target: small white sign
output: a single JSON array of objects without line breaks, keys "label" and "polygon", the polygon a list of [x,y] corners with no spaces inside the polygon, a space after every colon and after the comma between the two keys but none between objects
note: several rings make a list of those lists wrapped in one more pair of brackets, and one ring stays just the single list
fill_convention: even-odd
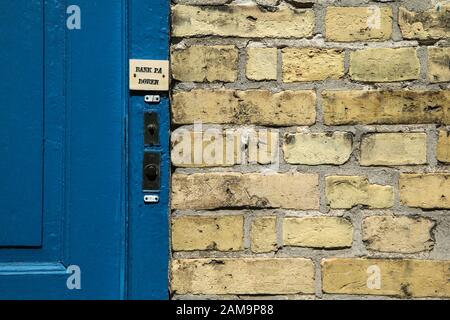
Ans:
[{"label": "small white sign", "polygon": [[130,90],[149,91],[169,91],[169,61],[165,60],[142,60],[132,59],[129,64],[130,74]]}]

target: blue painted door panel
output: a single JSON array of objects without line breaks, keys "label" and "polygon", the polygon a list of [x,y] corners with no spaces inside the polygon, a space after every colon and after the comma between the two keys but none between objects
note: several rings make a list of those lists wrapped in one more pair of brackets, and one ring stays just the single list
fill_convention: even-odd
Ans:
[{"label": "blue painted door panel", "polygon": [[[0,168],[2,176],[0,180],[0,299],[168,299],[168,259],[169,255],[168,216],[170,170],[169,163],[169,97],[167,92],[160,92],[162,102],[152,106],[144,102],[144,92],[128,92],[128,58],[167,60],[169,48],[169,0],[0,0]],[[147,193],[142,190],[142,161],[147,151],[159,153],[161,157],[161,188],[151,193],[159,195],[160,203],[149,205],[142,200]],[[160,145],[145,146],[143,127],[144,112],[156,112],[160,122]],[[68,30],[66,20],[74,12],[66,8],[73,5],[79,6],[81,15],[81,29]],[[72,265],[80,268],[81,289],[71,289],[66,285]]]},{"label": "blue painted door panel", "polygon": [[0,193],[0,224],[1,228],[0,237],[0,246],[40,246],[42,238],[43,174],[43,128],[44,100],[43,39],[44,35],[43,12],[43,0],[38,0],[20,1],[0,1],[0,8],[0,61],[1,72],[0,81],[0,170],[1,174]]},{"label": "blue painted door panel", "polygon": [[[0,0],[0,59],[1,63],[0,84],[0,164],[2,175],[0,185],[0,299],[122,299],[126,297],[125,271],[126,267],[126,141],[127,93],[126,78],[126,1],[80,0],[68,2],[61,0]],[[81,30],[67,30],[67,5],[78,5],[81,9]],[[81,271],[81,289],[70,290],[66,284],[68,266],[77,265]]]}]

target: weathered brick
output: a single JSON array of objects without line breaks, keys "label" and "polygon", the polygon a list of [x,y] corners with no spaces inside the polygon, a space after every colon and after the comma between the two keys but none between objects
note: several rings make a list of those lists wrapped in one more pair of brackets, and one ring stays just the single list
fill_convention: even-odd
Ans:
[{"label": "weathered brick", "polygon": [[305,132],[303,133],[287,133],[285,136],[285,140],[283,146],[284,156],[287,163],[294,164],[318,165],[321,164],[343,164],[348,161],[352,152],[352,133],[343,132],[315,133]]},{"label": "weathered brick", "polygon": [[446,209],[450,208],[450,173],[436,173],[434,174],[402,174],[400,177],[400,197],[403,204],[410,207],[417,207],[427,209],[437,209],[441,208]]},{"label": "weathered brick", "polygon": [[172,0],[173,3],[180,4],[184,4],[188,3],[194,5],[222,5],[226,4],[230,2],[230,0]]},{"label": "weathered brick", "polygon": [[172,247],[174,251],[212,250],[223,251],[237,251],[243,249],[243,235],[244,221],[243,216],[231,215],[227,216],[183,216],[172,218]]},{"label": "weathered brick", "polygon": [[280,0],[255,0],[256,3],[263,6],[275,6],[279,4]]},{"label": "weathered brick", "polygon": [[435,83],[442,82],[446,82],[450,81],[450,47],[441,48],[435,47],[428,49],[428,77],[431,82]]},{"label": "weathered brick", "polygon": [[311,4],[317,3],[321,3],[319,2],[323,0],[289,0],[284,2],[290,2],[293,6],[302,7],[306,7],[311,6]]},{"label": "weathered brick", "polygon": [[214,173],[200,173],[188,175],[174,173],[172,181],[172,208],[177,209],[209,209],[229,207],[287,208],[285,209],[319,209],[318,175],[314,174],[287,173],[281,174],[276,173],[272,174],[250,173],[251,174],[216,172]]},{"label": "weathered brick", "polygon": [[362,229],[363,240],[369,250],[384,252],[413,253],[424,251],[428,251],[432,249],[434,245],[432,231],[435,226],[435,222],[429,219],[420,217],[392,216],[371,216],[365,218],[363,222]]},{"label": "weathered brick", "polygon": [[279,126],[306,125],[311,125],[315,123],[316,111],[316,94],[312,91],[285,91],[278,93],[273,93],[267,90],[251,90],[245,91],[223,90],[212,91],[204,90],[193,90],[189,92],[177,92],[173,93],[172,110],[173,123],[178,124],[190,124],[195,122],[229,124],[249,124]]},{"label": "weathered brick", "polygon": [[272,12],[261,10],[258,6],[250,5],[243,6],[239,5],[229,5],[217,7],[200,7],[180,5],[176,5],[172,7],[172,36],[177,37],[184,37],[204,35],[211,35],[229,37],[263,38],[267,37],[290,38],[299,38],[312,36],[315,24],[315,16],[313,10],[293,10],[285,6],[280,6],[278,11]]},{"label": "weathered brick", "polygon": [[[174,166],[199,169],[176,169],[172,174],[172,206],[176,211],[172,218],[172,246],[171,289],[174,297],[263,298],[309,298],[317,293],[317,285],[323,285],[323,294],[367,294],[383,296],[449,298],[450,261],[411,260],[412,255],[421,259],[447,259],[449,221],[442,214],[432,218],[385,210],[364,210],[391,208],[400,201],[403,205],[433,210],[450,210],[449,176],[444,164],[450,164],[450,138],[446,126],[450,126],[450,70],[448,66],[449,49],[444,41],[449,38],[448,5],[425,12],[408,12],[390,0],[349,2],[343,6],[327,0],[254,0],[244,1],[214,0],[173,0],[173,54],[175,89],[172,93],[172,162]],[[366,45],[370,41],[392,41],[394,22],[393,12],[398,13],[404,39],[427,40],[410,46]],[[314,281],[318,266],[308,259],[310,250],[344,250],[345,259],[333,259],[330,251],[322,265],[323,277]],[[367,166],[402,166],[399,182],[374,177],[384,172]],[[432,124],[440,129],[435,151],[426,143],[435,133],[415,128],[417,124]],[[341,81],[345,91],[321,90],[322,81],[328,82]],[[434,172],[435,177],[405,180],[406,172]],[[375,261],[381,272],[381,287],[374,290],[373,265]],[[319,31],[327,42],[355,43],[347,49],[342,45],[323,45],[323,39],[313,38]],[[399,125],[388,133],[365,125]],[[282,154],[284,164],[277,174],[271,170]],[[316,213],[324,206],[340,211],[329,215]],[[361,219],[349,219],[355,209],[364,209]],[[332,131],[308,128],[317,122]],[[225,172],[226,167],[212,170],[202,168],[234,166],[232,172]],[[228,146],[221,144],[223,136],[232,137]],[[355,131],[360,145],[352,146]],[[437,164],[445,173],[436,173],[434,160]],[[409,87],[401,81],[416,80]],[[184,137],[176,134],[183,130],[189,131]],[[281,217],[283,210],[296,210]],[[219,257],[217,251],[226,253],[227,258]],[[218,134],[207,131],[214,127]],[[427,159],[431,151],[437,154]],[[298,83],[305,83],[300,91]],[[281,144],[279,132],[284,134]]]},{"label": "weathered brick", "polygon": [[350,68],[349,72],[352,79],[357,81],[374,82],[393,82],[409,80],[415,80],[420,78],[420,62],[415,48],[370,48],[351,52],[350,57]]},{"label": "weathered brick", "polygon": [[261,259],[256,258],[234,259],[180,259],[172,260],[171,287],[173,293],[182,294],[309,294],[314,293],[314,266],[312,261],[308,259],[294,258]]},{"label": "weathered brick", "polygon": [[[325,293],[346,294],[387,295],[393,296],[408,297],[450,297],[450,261],[436,261],[405,259],[404,260],[374,259],[333,258],[322,260],[322,267],[323,290]],[[377,270],[380,274],[379,282],[377,281]]]},{"label": "weathered brick", "polygon": [[286,48],[282,50],[282,59],[283,81],[288,83],[293,82],[300,82],[335,79],[339,79],[343,77],[345,72],[344,65],[345,54],[343,49],[302,48]]},{"label": "weathered brick", "polygon": [[195,82],[212,82],[216,81],[231,82],[236,81],[238,73],[238,51],[236,47],[232,45],[224,46],[192,46],[185,49],[172,49],[171,61],[172,75],[175,80]]},{"label": "weathered brick", "polygon": [[437,150],[437,157],[438,161],[445,163],[450,163],[450,131],[442,130],[440,130],[439,133],[438,143]]},{"label": "weathered brick", "polygon": [[438,12],[435,8],[425,11],[417,12],[409,11],[405,8],[401,7],[399,9],[399,23],[404,39],[418,39],[422,40],[439,39],[445,39],[450,37],[450,26],[449,22],[450,16],[450,5],[443,5]]},{"label": "weathered brick", "polygon": [[251,250],[256,253],[261,253],[275,251],[277,247],[277,241],[276,224],[277,218],[274,216],[270,217],[257,217],[253,219],[251,226],[250,239],[251,237]]},{"label": "weathered brick", "polygon": [[388,7],[378,7],[373,6],[369,7],[328,7],[325,20],[326,32],[326,38],[330,41],[339,41],[346,42],[368,40],[389,40],[392,34],[392,9]]},{"label": "weathered brick", "polygon": [[435,123],[450,124],[450,90],[431,91],[417,90],[371,91],[358,90],[353,91],[325,91],[323,94],[324,122],[328,125],[359,124],[406,124]]},{"label": "weathered brick", "polygon": [[358,176],[328,176],[326,179],[326,193],[327,201],[331,208],[336,209],[349,209],[358,205],[363,205],[372,208],[387,208],[392,207],[394,202],[393,189],[391,186],[380,185],[374,184],[370,184],[368,179],[366,177]]},{"label": "weathered brick", "polygon": [[427,161],[427,135],[424,133],[378,133],[364,136],[361,143],[361,165],[367,166],[372,165],[412,165],[425,164]]},{"label": "weathered brick", "polygon": [[262,80],[277,80],[277,75],[278,53],[277,48],[247,48],[247,54],[246,75],[248,79],[253,80],[261,81]]},{"label": "weathered brick", "polygon": [[284,219],[283,226],[283,244],[287,246],[293,246],[317,248],[325,248],[329,249],[334,248],[344,248],[352,246],[353,236],[353,226],[351,222],[345,218],[335,217],[290,217]]},{"label": "weathered brick", "polygon": [[203,167],[226,166],[233,166],[242,162],[243,154],[243,147],[241,144],[241,133],[236,130],[223,130],[211,128],[205,129],[205,131],[194,131],[183,128],[180,128],[173,131],[171,137],[171,143],[172,147],[171,154],[171,159],[174,166],[181,167]]}]

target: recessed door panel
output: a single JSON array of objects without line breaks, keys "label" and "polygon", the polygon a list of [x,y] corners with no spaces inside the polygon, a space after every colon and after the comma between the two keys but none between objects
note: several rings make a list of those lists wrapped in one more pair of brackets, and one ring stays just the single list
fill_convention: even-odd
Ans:
[{"label": "recessed door panel", "polygon": [[44,48],[43,0],[0,1],[0,147],[0,246],[40,246],[42,241],[43,183],[43,155],[44,73]]}]

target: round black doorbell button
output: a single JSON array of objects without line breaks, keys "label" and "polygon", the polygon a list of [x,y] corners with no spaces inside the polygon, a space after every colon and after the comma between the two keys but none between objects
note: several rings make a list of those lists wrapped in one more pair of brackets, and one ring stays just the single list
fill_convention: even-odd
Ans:
[{"label": "round black doorbell button", "polygon": [[153,181],[157,179],[158,175],[158,170],[156,166],[154,165],[147,165],[144,170],[144,173],[148,180]]}]

